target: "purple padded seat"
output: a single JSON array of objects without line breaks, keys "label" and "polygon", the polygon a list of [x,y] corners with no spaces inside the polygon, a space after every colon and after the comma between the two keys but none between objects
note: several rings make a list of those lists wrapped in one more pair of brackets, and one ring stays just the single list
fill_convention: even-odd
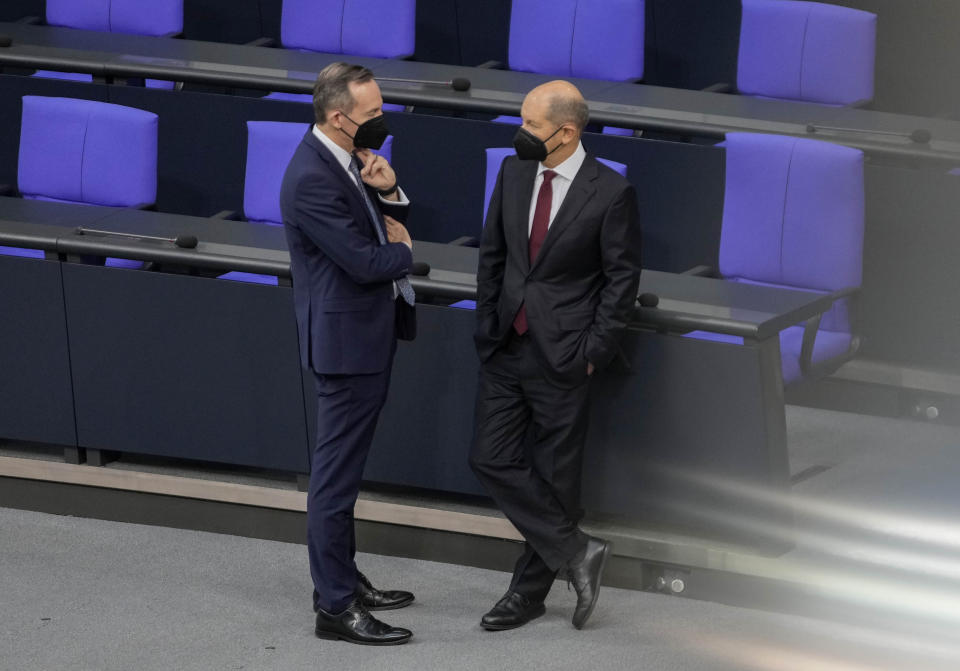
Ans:
[{"label": "purple padded seat", "polygon": [[183,0],[151,0],[147,2],[140,0],[46,0],[46,21],[47,25],[69,27],[78,29],[152,36],[171,36],[183,32]]},{"label": "purple padded seat", "polygon": [[[140,0],[46,0],[46,24],[85,30],[153,36],[170,36],[183,33],[183,0],[151,0],[147,2]],[[35,77],[91,83],[93,77],[89,74],[42,71],[35,72]],[[174,82],[146,79],[145,86],[149,88],[172,90],[175,86]]]},{"label": "purple padded seat", "polygon": [[[644,74],[644,46],[645,4],[643,0],[513,0],[510,27],[508,61],[509,69],[556,76],[621,81],[642,79]],[[519,117],[503,115],[495,118],[494,122],[520,125]],[[633,130],[605,127],[604,134],[632,135]]]},{"label": "purple padded seat", "polygon": [[[18,189],[24,198],[81,204],[117,207],[142,207],[156,203],[157,180],[157,144],[158,118],[156,114],[137,109],[101,102],[52,97],[24,96],[18,165]],[[139,267],[140,263],[110,258],[107,264],[116,267]]]},{"label": "purple padded seat", "polygon": [[[311,128],[310,124],[287,122],[247,121],[248,139],[245,174],[243,214],[245,219],[251,222],[274,226],[282,226],[282,218],[279,201],[283,175],[290,160],[304,136]],[[229,280],[276,285],[278,279],[274,276],[232,271],[218,277]],[[376,152],[391,162],[393,136],[388,136],[381,149]]]},{"label": "purple padded seat", "polygon": [[281,43],[285,48],[380,58],[407,58],[414,54],[416,21],[416,0],[283,0],[281,20]]},{"label": "purple padded seat", "polygon": [[643,0],[513,0],[510,24],[508,62],[510,70],[532,72],[557,76],[622,81],[642,78],[644,74],[644,38],[645,4]]},{"label": "purple padded seat", "polygon": [[740,93],[753,96],[813,102],[832,105],[851,105],[872,100],[874,93],[874,70],[877,16],[872,13],[840,6],[799,0],[742,0],[742,15],[738,61],[737,88]]},{"label": "purple padded seat", "polygon": [[[288,49],[378,58],[404,59],[414,55],[416,26],[416,0],[283,0],[281,18],[281,44]],[[263,99],[297,102],[312,103],[312,95],[272,92]],[[383,106],[384,111],[404,112],[405,106],[386,102]]]},{"label": "purple padded seat", "polygon": [[[728,281],[821,293],[861,286],[864,221],[864,190],[863,151],[822,141],[763,134],[731,133],[726,136],[726,184],[719,261],[719,274]],[[853,342],[852,327],[846,303],[840,300],[823,316],[814,346],[813,361],[817,363],[846,353]],[[795,325],[780,333],[784,383],[800,380],[800,356],[804,325]],[[698,331],[686,335],[699,339],[742,344],[740,338]]]}]

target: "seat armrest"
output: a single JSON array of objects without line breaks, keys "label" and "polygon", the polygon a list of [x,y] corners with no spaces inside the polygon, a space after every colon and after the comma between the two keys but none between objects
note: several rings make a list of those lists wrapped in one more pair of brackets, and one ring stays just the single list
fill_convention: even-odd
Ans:
[{"label": "seat armrest", "polygon": [[732,93],[734,89],[730,83],[719,82],[700,89],[705,92],[726,93]]},{"label": "seat armrest", "polygon": [[42,25],[43,22],[40,16],[29,15],[20,18],[15,21],[15,23],[27,25]]},{"label": "seat armrest", "polygon": [[256,39],[246,43],[245,42],[245,46],[262,47],[273,47],[277,46],[277,39],[270,37],[261,37]]},{"label": "seat armrest", "polygon": [[483,63],[475,67],[485,69],[497,69],[502,70],[506,68],[506,66],[503,62],[496,60],[491,60]]},{"label": "seat armrest", "polygon": [[702,277],[717,277],[716,270],[713,266],[705,265],[699,265],[682,272],[681,274]]},{"label": "seat armrest", "polygon": [[460,246],[471,247],[479,247],[479,240],[472,236],[462,236],[458,238],[449,242],[448,244]]},{"label": "seat armrest", "polygon": [[238,212],[233,210],[222,210],[210,216],[209,218],[212,219],[228,220],[239,221],[240,217]]},{"label": "seat armrest", "polygon": [[[856,334],[851,334],[851,344],[847,351],[839,355],[815,364],[813,360],[813,352],[823,313],[819,313],[805,322],[799,362],[802,374],[806,378],[825,376],[855,356],[861,345],[861,338]],[[857,297],[860,287],[849,287],[829,293],[828,297],[831,302],[831,308],[840,300]]]}]

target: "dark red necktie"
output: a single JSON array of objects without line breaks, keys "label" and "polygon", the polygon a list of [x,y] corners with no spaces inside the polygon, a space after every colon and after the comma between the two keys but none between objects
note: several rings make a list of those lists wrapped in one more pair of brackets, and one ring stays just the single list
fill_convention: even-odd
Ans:
[{"label": "dark red necktie", "polygon": [[[538,194],[529,240],[529,259],[532,266],[541,248],[548,231],[549,221],[552,204],[553,194],[551,182],[556,175],[555,171],[547,170],[543,173],[543,181]],[[513,323],[514,330],[520,335],[524,335],[528,329],[525,306],[521,304]]]}]

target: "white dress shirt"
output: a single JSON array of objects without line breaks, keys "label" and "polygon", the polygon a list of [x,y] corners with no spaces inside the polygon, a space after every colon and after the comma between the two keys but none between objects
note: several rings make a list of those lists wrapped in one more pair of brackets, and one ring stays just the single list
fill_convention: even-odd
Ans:
[{"label": "white dress shirt", "polygon": [[581,142],[573,154],[555,168],[547,168],[543,163],[539,164],[538,171],[535,179],[529,212],[528,225],[528,238],[531,233],[539,191],[543,183],[543,172],[547,170],[553,170],[556,174],[551,183],[552,189],[552,200],[548,226],[552,225],[573,180],[579,171],[586,157],[586,153]]}]

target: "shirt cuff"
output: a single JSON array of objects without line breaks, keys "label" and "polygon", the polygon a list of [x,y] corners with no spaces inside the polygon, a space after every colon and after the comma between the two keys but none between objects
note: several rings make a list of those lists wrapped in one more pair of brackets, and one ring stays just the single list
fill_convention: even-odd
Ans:
[{"label": "shirt cuff", "polygon": [[403,188],[398,187],[397,193],[398,199],[397,201],[393,201],[378,195],[381,202],[389,205],[398,206],[396,205],[404,206],[408,206],[410,203],[402,189]]}]

